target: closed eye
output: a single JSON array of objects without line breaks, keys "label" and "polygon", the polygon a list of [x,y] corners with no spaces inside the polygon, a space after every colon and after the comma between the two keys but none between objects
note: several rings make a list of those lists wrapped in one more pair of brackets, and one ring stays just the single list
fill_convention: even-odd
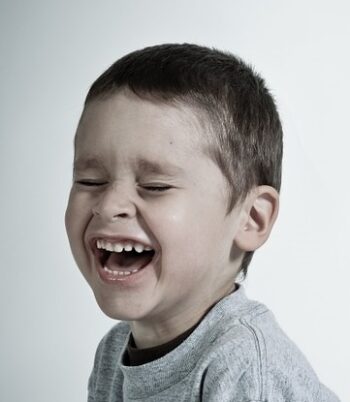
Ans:
[{"label": "closed eye", "polygon": [[[100,182],[84,180],[79,180],[74,182],[80,185],[89,187],[100,186],[107,184],[107,182]],[[163,192],[172,188],[171,186],[142,186],[142,188],[148,191],[155,192]]]},{"label": "closed eye", "polygon": [[144,189],[154,192],[160,192],[168,190],[172,188],[171,186],[143,186]]},{"label": "closed eye", "polygon": [[79,180],[81,181],[76,181],[75,183],[85,186],[100,186],[108,183],[106,182],[97,182],[91,181]]}]

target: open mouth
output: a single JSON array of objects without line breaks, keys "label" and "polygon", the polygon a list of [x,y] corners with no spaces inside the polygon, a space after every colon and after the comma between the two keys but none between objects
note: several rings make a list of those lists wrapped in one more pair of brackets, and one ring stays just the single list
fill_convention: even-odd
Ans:
[{"label": "open mouth", "polygon": [[121,243],[113,243],[103,240],[97,240],[96,243],[95,254],[102,268],[106,274],[110,275],[112,279],[133,275],[149,264],[152,260],[155,254],[155,250],[148,246],[145,246],[137,243],[135,244],[129,242]]}]

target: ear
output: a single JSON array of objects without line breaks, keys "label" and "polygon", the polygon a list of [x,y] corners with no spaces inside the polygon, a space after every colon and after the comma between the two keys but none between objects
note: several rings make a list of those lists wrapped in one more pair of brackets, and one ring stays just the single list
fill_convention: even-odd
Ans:
[{"label": "ear", "polygon": [[266,242],[269,236],[275,221],[278,215],[279,205],[279,194],[273,187],[264,185],[256,187],[247,197],[241,210],[241,220],[240,225],[235,237],[234,244],[240,249],[244,251],[253,251],[257,249]]}]

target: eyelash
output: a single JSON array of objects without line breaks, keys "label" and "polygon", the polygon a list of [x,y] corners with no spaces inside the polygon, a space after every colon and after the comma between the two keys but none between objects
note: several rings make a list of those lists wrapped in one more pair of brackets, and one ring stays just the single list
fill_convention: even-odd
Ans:
[{"label": "eyelash", "polygon": [[163,187],[159,186],[158,187],[156,186],[145,186],[142,188],[153,192],[161,192],[169,189],[171,187],[167,186],[161,186]]},{"label": "eyelash", "polygon": [[[168,190],[172,188],[171,186],[144,186],[143,188],[150,191],[155,192],[162,192]],[[101,186],[108,183],[104,182],[94,182],[82,181],[78,181],[75,183],[82,185],[90,187],[97,186]]]},{"label": "eyelash", "polygon": [[105,182],[97,182],[81,181],[76,181],[75,183],[86,186],[90,187],[95,186],[100,186],[106,184]]}]

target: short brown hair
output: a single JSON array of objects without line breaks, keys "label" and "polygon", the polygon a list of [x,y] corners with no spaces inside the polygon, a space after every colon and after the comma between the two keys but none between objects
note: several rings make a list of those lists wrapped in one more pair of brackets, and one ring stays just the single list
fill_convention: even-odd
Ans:
[{"label": "short brown hair", "polygon": [[[184,43],[185,44],[165,44],[148,47],[128,54],[115,62],[93,83],[85,99],[85,106],[93,100],[105,98],[126,87],[140,97],[152,98],[165,102],[181,102],[203,112],[211,130],[208,153],[221,169],[229,185],[229,199],[227,213],[231,211],[239,201],[243,201],[251,189],[260,185],[270,185],[280,192],[283,148],[283,136],[281,123],[274,100],[261,77],[249,66],[239,58],[230,53],[207,47]],[[245,253],[240,269],[245,279],[247,273],[247,269],[254,252],[250,251]]]}]

